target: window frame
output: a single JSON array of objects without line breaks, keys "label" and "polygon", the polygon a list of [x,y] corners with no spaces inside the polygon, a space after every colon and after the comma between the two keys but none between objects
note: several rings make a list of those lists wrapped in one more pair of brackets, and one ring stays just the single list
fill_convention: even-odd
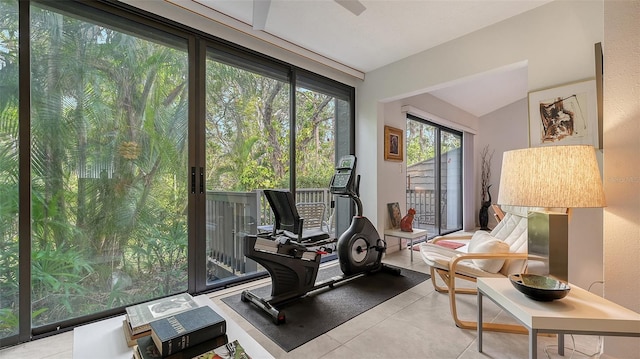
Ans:
[{"label": "window frame", "polygon": [[[292,135],[290,147],[295,151],[295,92],[299,81],[319,91],[326,92],[347,102],[348,108],[342,109],[346,115],[346,123],[340,124],[345,131],[341,131],[340,149],[336,149],[336,163],[341,154],[355,153],[355,88],[280,60],[243,47],[215,36],[120,2],[111,0],[99,0],[88,2],[80,0],[63,1],[27,0],[18,2],[19,32],[19,173],[19,193],[20,203],[30,203],[30,161],[31,153],[30,130],[31,124],[30,77],[30,37],[31,5],[35,4],[57,12],[83,18],[90,22],[111,27],[120,27],[136,36],[152,39],[168,34],[187,41],[189,65],[188,154],[189,169],[204,167],[204,142],[201,136],[203,125],[201,119],[204,113],[204,81],[200,80],[204,73],[205,44],[215,44],[222,49],[246,59],[245,66],[267,72],[274,68],[287,71],[292,101],[291,110]],[[221,288],[202,286],[202,275],[206,270],[206,263],[196,254],[205,246],[204,223],[201,219],[204,214],[204,194],[188,193],[188,292],[196,294]],[[71,330],[78,325],[122,313],[125,306],[41,326],[34,330],[31,323],[31,304],[19,306],[18,334],[0,339],[0,347],[20,343]],[[19,245],[19,299],[21,303],[31,303],[31,211],[30,205],[23,205],[18,209]],[[291,188],[295,189],[295,152],[291,156]],[[338,217],[338,228],[344,227],[350,220],[351,212],[343,219]],[[200,182],[191,184],[198,186]]]}]

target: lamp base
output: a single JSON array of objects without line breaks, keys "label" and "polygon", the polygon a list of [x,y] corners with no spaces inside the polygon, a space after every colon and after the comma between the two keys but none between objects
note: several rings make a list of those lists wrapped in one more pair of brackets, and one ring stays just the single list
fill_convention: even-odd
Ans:
[{"label": "lamp base", "polygon": [[552,276],[559,280],[568,281],[568,215],[565,213],[561,213],[542,211],[531,211],[528,216],[528,254],[536,258],[535,260],[529,260],[528,269],[529,273]]}]

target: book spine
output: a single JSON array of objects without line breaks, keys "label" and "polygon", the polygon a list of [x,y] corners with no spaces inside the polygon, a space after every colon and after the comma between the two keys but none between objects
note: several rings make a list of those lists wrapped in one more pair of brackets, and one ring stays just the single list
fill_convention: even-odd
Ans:
[{"label": "book spine", "polygon": [[177,337],[162,341],[155,335],[152,335],[153,340],[163,356],[167,356],[203,342],[209,339],[226,334],[226,321],[222,321],[214,324]]},{"label": "book spine", "polygon": [[207,352],[215,349],[222,346],[226,345],[228,342],[228,336],[225,334],[213,338],[207,339],[207,341],[201,343],[190,347],[176,353],[164,357],[164,359],[192,359]]}]

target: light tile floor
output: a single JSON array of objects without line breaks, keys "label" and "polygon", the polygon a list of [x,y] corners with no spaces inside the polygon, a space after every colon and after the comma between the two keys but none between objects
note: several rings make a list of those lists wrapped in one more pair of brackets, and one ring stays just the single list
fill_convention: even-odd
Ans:
[{"label": "light tile floor", "polygon": [[[237,323],[277,358],[331,359],[338,358],[358,359],[387,358],[436,358],[440,359],[511,358],[527,358],[528,339],[526,335],[485,332],[482,353],[477,352],[476,331],[457,329],[451,318],[447,295],[435,292],[430,279],[290,352],[285,352],[221,301],[223,297],[237,293],[243,289],[263,285],[267,280],[212,293],[210,298],[222,308],[227,310]],[[0,358],[38,358],[55,359],[72,357],[73,331],[8,348],[0,351]],[[411,263],[408,249],[387,254],[383,262],[393,265],[428,273],[428,268],[416,251]],[[474,320],[476,316],[476,297],[472,295],[460,295],[458,305],[459,314],[463,319]],[[538,341],[539,358],[564,358],[557,354],[556,338],[541,336]],[[485,320],[516,323],[509,315],[504,313],[489,300],[485,300]],[[598,338],[591,336],[574,336],[578,351],[591,355],[598,351]],[[571,358],[572,338],[568,336],[565,340],[565,358]],[[585,358],[590,356],[576,352],[572,358]]]}]

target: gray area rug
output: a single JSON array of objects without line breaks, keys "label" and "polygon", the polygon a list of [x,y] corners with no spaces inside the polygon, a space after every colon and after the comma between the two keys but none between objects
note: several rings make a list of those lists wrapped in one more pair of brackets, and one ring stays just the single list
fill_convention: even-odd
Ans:
[{"label": "gray area rug", "polygon": [[[223,301],[283,349],[288,352],[397,295],[430,278],[428,274],[418,272],[402,268],[401,276],[397,276],[382,271],[371,275],[366,275],[343,282],[331,289],[327,288],[319,289],[297,300],[277,307],[285,312],[287,322],[276,326],[267,315],[251,303],[242,303],[239,294],[224,298]],[[339,265],[320,269],[316,283],[342,274]],[[255,294],[262,297],[270,296],[271,291],[271,284],[251,291]]]}]

